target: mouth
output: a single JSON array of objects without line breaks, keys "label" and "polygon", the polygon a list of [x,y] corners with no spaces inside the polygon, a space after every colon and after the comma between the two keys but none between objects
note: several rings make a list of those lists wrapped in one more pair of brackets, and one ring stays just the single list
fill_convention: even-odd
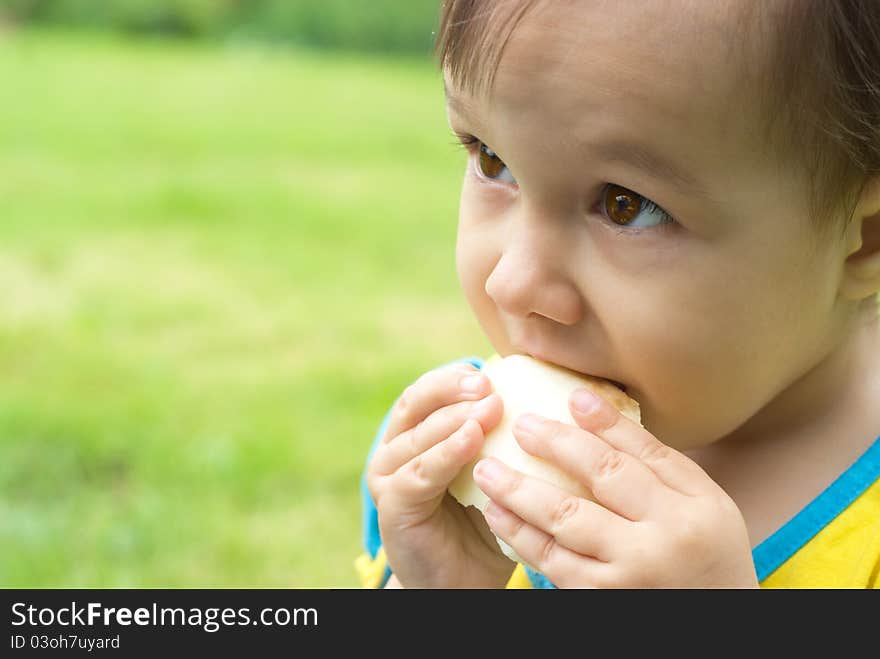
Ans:
[{"label": "mouth", "polygon": [[606,381],[622,391],[623,393],[627,394],[627,386],[618,381],[599,375],[582,371],[567,364],[547,357],[537,352],[532,351],[522,350],[521,352],[536,359],[557,365],[582,375],[588,375],[592,377],[597,377]]},{"label": "mouth", "polygon": [[627,393],[627,387],[621,383],[614,380],[608,380],[611,384],[620,389],[623,393]]}]

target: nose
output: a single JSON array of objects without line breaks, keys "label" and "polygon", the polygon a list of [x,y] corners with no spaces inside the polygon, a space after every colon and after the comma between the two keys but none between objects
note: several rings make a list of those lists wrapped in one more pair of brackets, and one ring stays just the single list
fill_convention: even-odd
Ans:
[{"label": "nose", "polygon": [[485,283],[485,291],[500,309],[514,316],[524,318],[534,313],[565,325],[576,325],[584,315],[584,303],[578,287],[568,271],[569,263],[567,255],[571,248],[571,240],[567,233],[566,222],[554,222],[536,213],[523,213],[511,221],[506,240],[502,247],[502,254]]}]

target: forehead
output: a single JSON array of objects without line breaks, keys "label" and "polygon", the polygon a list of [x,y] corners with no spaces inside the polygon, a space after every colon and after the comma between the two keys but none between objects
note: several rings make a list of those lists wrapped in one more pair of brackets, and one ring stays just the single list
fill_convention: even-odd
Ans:
[{"label": "forehead", "polygon": [[519,22],[507,41],[488,94],[470,95],[453,85],[457,97],[466,104],[497,109],[531,123],[539,122],[584,140],[624,133],[656,138],[658,147],[667,148],[671,139],[690,153],[709,142],[728,141],[731,147],[741,146],[742,133],[754,119],[756,76],[766,62],[752,0],[707,2],[699,0],[574,0],[536,2]]},{"label": "forehead", "polygon": [[653,110],[667,110],[676,115],[691,105],[705,108],[713,102],[731,102],[731,91],[741,85],[750,60],[749,47],[753,48],[756,40],[743,33],[751,3],[731,1],[714,2],[677,0],[577,0],[573,2],[543,2],[534,7],[511,36],[499,65],[494,92],[513,106],[529,100],[537,87],[547,87],[551,99],[563,90],[580,101],[594,104],[621,101],[637,110],[639,101],[648,101]]}]

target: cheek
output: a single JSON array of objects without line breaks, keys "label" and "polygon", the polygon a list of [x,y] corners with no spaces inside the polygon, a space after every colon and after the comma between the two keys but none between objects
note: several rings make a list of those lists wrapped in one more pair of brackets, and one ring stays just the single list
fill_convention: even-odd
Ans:
[{"label": "cheek", "polygon": [[494,305],[485,291],[485,284],[500,256],[500,248],[496,243],[492,228],[498,224],[495,220],[499,211],[497,205],[489,204],[470,187],[475,184],[466,181],[462,193],[459,215],[456,246],[456,268],[462,290],[475,316],[491,340],[497,332]]},{"label": "cheek", "polygon": [[485,210],[475,197],[466,178],[462,192],[459,213],[456,246],[456,268],[462,288],[469,301],[474,301],[482,287],[481,282],[485,281],[487,261],[492,257],[486,247],[489,238]]},{"label": "cheek", "polygon": [[[644,425],[661,439],[680,450],[711,442],[729,434],[767,403],[806,368],[821,349],[824,333],[825,303],[815,295],[786,255],[740,254],[724,258],[690,252],[686,265],[641,281],[641,287],[618,291],[616,307],[610,297],[603,302],[610,340],[635,397],[641,401]],[[752,266],[745,270],[741,264],[747,262]]]},{"label": "cheek", "polygon": [[485,296],[484,285],[486,278],[486,252],[476,247],[471,232],[459,226],[456,248],[456,267],[462,290],[472,307],[480,302],[481,297]]}]

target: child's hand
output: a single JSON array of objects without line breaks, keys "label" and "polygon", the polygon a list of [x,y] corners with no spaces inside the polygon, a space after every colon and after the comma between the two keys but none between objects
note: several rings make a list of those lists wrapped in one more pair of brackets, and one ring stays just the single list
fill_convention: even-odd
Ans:
[{"label": "child's hand", "polygon": [[[513,429],[523,450],[549,461],[575,476],[593,492],[596,502],[573,496],[555,487],[508,468],[491,458],[479,462],[474,475],[478,486],[492,499],[485,513],[492,530],[517,551],[524,560],[559,587],[639,588],[650,587],[758,587],[746,526],[734,501],[692,460],[664,444],[601,398],[592,412],[578,412],[573,403],[576,391],[569,404],[579,428],[534,415],[521,415]],[[536,421],[528,431],[522,421]]]},{"label": "child's hand", "polygon": [[[503,587],[516,565],[503,554],[479,511],[461,506],[446,490],[461,468],[474,458],[483,444],[484,434],[501,420],[503,409],[501,398],[491,391],[490,381],[471,365],[454,365],[428,372],[403,392],[392,411],[388,427],[367,468],[367,485],[377,509],[380,533],[390,566],[402,585],[408,588]],[[467,389],[467,383],[476,385],[476,389]]]}]

